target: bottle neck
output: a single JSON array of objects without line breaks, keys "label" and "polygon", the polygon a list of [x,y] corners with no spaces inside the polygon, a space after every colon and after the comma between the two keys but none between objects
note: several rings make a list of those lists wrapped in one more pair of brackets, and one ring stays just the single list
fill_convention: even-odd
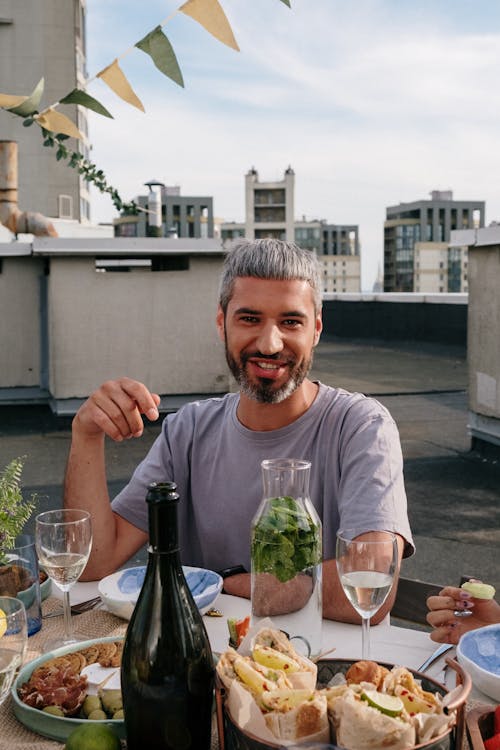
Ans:
[{"label": "bottle neck", "polygon": [[157,504],[149,504],[149,552],[155,554],[170,554],[179,553],[179,549],[177,523],[177,503],[159,503]]}]

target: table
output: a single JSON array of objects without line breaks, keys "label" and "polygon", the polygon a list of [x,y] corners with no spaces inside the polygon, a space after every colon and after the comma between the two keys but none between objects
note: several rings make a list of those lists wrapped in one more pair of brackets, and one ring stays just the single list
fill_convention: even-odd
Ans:
[{"label": "table", "polygon": [[[372,628],[372,655],[375,660],[397,663],[416,669],[435,649],[436,645],[425,632],[392,626],[386,621]],[[61,750],[62,744],[39,736],[31,732],[18,723],[11,711],[10,698],[0,708],[0,750]],[[227,617],[241,618],[249,614],[250,604],[248,600],[221,594],[215,605],[224,614],[222,618],[205,617],[204,620],[213,650],[218,653],[226,649],[228,640]],[[335,647],[334,658],[359,658],[361,653],[361,626],[325,621],[323,623],[323,650]],[[90,638],[124,635],[127,625],[125,621],[103,610],[93,610],[75,618],[75,627]],[[30,638],[28,644],[28,658],[33,659],[39,654],[46,639],[63,630],[62,616],[43,620],[42,630]],[[91,598],[97,594],[97,583],[76,583],[71,592],[71,602],[75,603]],[[43,603],[44,611],[58,609],[61,596],[54,585],[52,596]],[[492,703],[486,696],[475,694],[474,699],[483,703]],[[443,664],[439,663],[427,673],[431,675],[440,672]],[[218,750],[217,736],[215,732],[211,750]],[[454,673],[451,673],[449,688],[454,686]]]}]

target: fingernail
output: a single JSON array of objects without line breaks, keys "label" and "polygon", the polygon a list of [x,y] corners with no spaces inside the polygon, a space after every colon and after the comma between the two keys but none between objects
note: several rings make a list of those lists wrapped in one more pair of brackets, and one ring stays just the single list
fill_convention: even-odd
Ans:
[{"label": "fingernail", "polygon": [[465,591],[461,591],[460,594],[460,598],[470,600],[471,596],[471,595],[469,592]]},{"label": "fingernail", "polygon": [[133,437],[141,437],[144,431],[140,430],[134,433],[133,432]]},{"label": "fingernail", "polygon": [[154,420],[158,419],[159,415],[159,411],[155,408],[150,408],[146,413],[146,415],[149,419],[154,421]]}]

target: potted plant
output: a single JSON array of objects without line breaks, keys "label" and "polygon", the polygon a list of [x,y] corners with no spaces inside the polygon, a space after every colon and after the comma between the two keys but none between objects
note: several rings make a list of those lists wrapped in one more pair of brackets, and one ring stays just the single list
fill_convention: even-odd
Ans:
[{"label": "potted plant", "polygon": [[26,590],[33,582],[30,578],[29,570],[23,566],[15,564],[12,560],[12,551],[16,546],[16,541],[37,505],[37,498],[34,493],[29,500],[25,500],[23,496],[20,483],[23,466],[23,458],[19,457],[12,460],[0,473],[0,591],[5,595],[16,596],[18,592]]}]

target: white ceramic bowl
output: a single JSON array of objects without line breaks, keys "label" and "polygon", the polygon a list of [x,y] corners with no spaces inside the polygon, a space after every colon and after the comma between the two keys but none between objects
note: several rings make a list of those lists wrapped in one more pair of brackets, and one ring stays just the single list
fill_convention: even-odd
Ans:
[{"label": "white ceramic bowl", "polygon": [[500,703],[500,624],[495,624],[464,633],[457,646],[457,657],[459,662],[470,675],[475,687],[496,701]]},{"label": "white ceramic bowl", "polygon": [[[107,609],[123,619],[129,620],[131,616],[143,582],[146,568],[144,565],[115,572],[99,581],[98,588],[99,594]],[[202,613],[213,605],[223,587],[223,579],[215,572],[200,568],[183,566],[183,571],[196,603]]]}]

